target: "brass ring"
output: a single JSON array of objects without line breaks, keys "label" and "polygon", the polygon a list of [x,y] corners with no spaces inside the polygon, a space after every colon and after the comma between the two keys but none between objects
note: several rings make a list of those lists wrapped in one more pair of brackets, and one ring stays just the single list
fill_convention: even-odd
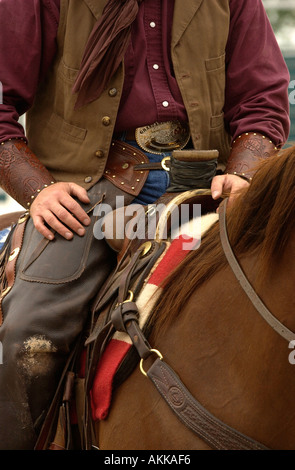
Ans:
[{"label": "brass ring", "polygon": [[5,290],[2,291],[0,297],[1,299],[11,290],[12,286],[8,286]]},{"label": "brass ring", "polygon": [[133,300],[134,295],[132,291],[130,289],[128,292],[128,296],[126,300],[121,303],[123,303],[132,302]]},{"label": "brass ring", "polygon": [[[154,352],[159,358],[161,361],[163,358],[162,354],[157,350],[155,349],[150,349],[150,352]],[[140,370],[144,376],[147,376],[147,373],[144,371],[143,366],[143,360],[145,359],[141,359],[140,362]]]},{"label": "brass ring", "polygon": [[28,211],[26,212],[19,218],[17,223],[20,224],[21,224],[26,221],[29,217],[30,215]]},{"label": "brass ring", "polygon": [[162,168],[166,171],[170,171],[170,168],[166,165],[166,161],[168,161],[169,160],[170,162],[170,158],[171,157],[167,156],[165,157],[161,160],[161,164]]},{"label": "brass ring", "polygon": [[18,254],[20,250],[20,248],[18,247],[16,248],[11,252],[9,257],[8,260],[8,261],[12,261]]},{"label": "brass ring", "polygon": [[152,242],[148,241],[146,242],[140,247],[141,253],[140,257],[142,258],[143,257],[151,250],[152,246]]}]

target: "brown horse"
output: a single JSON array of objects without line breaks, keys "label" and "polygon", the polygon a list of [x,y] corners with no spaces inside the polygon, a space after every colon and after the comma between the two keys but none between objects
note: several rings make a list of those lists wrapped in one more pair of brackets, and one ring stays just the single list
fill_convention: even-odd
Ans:
[{"label": "brown horse", "polygon": [[[218,221],[211,228],[202,239],[201,247],[197,250],[192,250],[165,282],[163,293],[154,310],[151,321],[152,330],[148,339],[151,347],[160,351],[165,361],[173,368],[192,395],[214,416],[232,428],[262,444],[268,449],[295,449],[295,411],[293,407],[295,391],[295,373],[289,341],[284,338],[267,323],[242,289],[226,259],[220,241]],[[295,331],[295,306],[294,293],[295,269],[295,149],[291,148],[263,162],[256,173],[250,186],[237,197],[235,204],[227,210],[227,227],[230,243],[247,277],[262,301],[275,317],[289,330]],[[121,386],[114,390],[109,414],[106,419],[95,422],[97,447],[102,450],[190,450],[213,449],[206,441],[185,426],[171,410],[154,385],[137,367]]]}]

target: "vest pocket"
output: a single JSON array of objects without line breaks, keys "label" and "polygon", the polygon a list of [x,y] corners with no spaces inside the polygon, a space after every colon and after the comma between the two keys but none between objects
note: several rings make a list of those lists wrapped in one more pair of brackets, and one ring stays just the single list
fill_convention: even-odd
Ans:
[{"label": "vest pocket", "polygon": [[56,132],[61,133],[62,133],[64,137],[69,139],[69,140],[78,142],[84,140],[86,136],[87,132],[87,130],[76,126],[69,123],[59,116],[57,114],[53,113],[50,118],[48,124],[48,126],[52,127]]},{"label": "vest pocket", "polygon": [[223,55],[205,60],[205,66],[207,77],[209,91],[211,111],[211,115],[215,117],[221,115],[223,111],[224,104],[225,90],[225,53]]},{"label": "vest pocket", "polygon": [[207,59],[205,61],[206,70],[209,72],[215,71],[225,67],[225,54],[222,54],[222,55],[215,58]]},{"label": "vest pocket", "polygon": [[57,72],[59,76],[60,76],[68,81],[73,82],[75,81],[79,71],[78,69],[72,68],[66,65],[62,59],[59,65]]},{"label": "vest pocket", "polygon": [[216,116],[212,116],[210,120],[210,140],[211,148],[216,148],[219,152],[219,157],[218,161],[221,163],[226,163],[230,152],[230,135],[226,132],[224,124],[224,112]]},{"label": "vest pocket", "polygon": [[223,128],[224,126],[224,114],[222,111],[222,113],[216,116],[212,116],[210,120],[210,125],[211,129],[217,129],[221,127]]}]

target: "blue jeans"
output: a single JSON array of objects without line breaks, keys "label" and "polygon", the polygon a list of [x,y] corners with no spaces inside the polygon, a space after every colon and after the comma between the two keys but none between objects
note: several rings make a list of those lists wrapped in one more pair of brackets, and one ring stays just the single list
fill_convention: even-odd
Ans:
[{"label": "blue jeans", "polygon": [[[161,196],[165,193],[169,185],[170,181],[169,172],[162,170],[150,170],[146,181],[140,193],[132,202],[133,203],[141,204],[146,205],[151,204],[157,200]],[[138,145],[136,141],[132,141],[124,139],[124,134],[123,132],[120,140],[122,140],[145,153],[151,163],[160,162],[165,156],[171,156],[171,152],[165,152],[159,155],[146,152],[141,149]]]},{"label": "blue jeans", "polygon": [[0,250],[1,250],[10,231],[10,228],[7,228],[1,231],[0,232]]}]

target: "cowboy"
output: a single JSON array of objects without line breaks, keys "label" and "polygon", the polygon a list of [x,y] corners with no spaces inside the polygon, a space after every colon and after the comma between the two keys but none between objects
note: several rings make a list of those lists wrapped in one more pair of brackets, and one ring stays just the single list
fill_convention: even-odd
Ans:
[{"label": "cowboy", "polygon": [[[133,171],[132,158],[138,163],[157,164],[175,149],[218,150],[223,172],[214,177],[211,184],[212,197],[218,200],[223,192],[230,192],[230,203],[239,189],[249,184],[256,162],[268,156],[286,142],[289,133],[288,72],[261,0],[188,0],[184,3],[179,0],[110,1],[96,0],[2,0],[0,6],[1,18],[11,18],[1,23],[0,42],[1,56],[0,79],[3,86],[3,102],[0,106],[0,185],[29,212],[15,261],[13,285],[1,295],[2,324],[0,332],[4,358],[0,371],[0,447],[4,449],[29,449],[33,447],[65,361],[87,318],[92,300],[115,265],[116,257],[104,241],[93,237],[94,208],[103,201],[113,206],[118,195],[124,196],[125,205],[135,202],[146,205],[155,201],[169,188],[169,173],[164,169]],[[19,116],[26,113],[26,134],[18,121]],[[126,156],[125,169],[116,163],[124,152]]]}]

